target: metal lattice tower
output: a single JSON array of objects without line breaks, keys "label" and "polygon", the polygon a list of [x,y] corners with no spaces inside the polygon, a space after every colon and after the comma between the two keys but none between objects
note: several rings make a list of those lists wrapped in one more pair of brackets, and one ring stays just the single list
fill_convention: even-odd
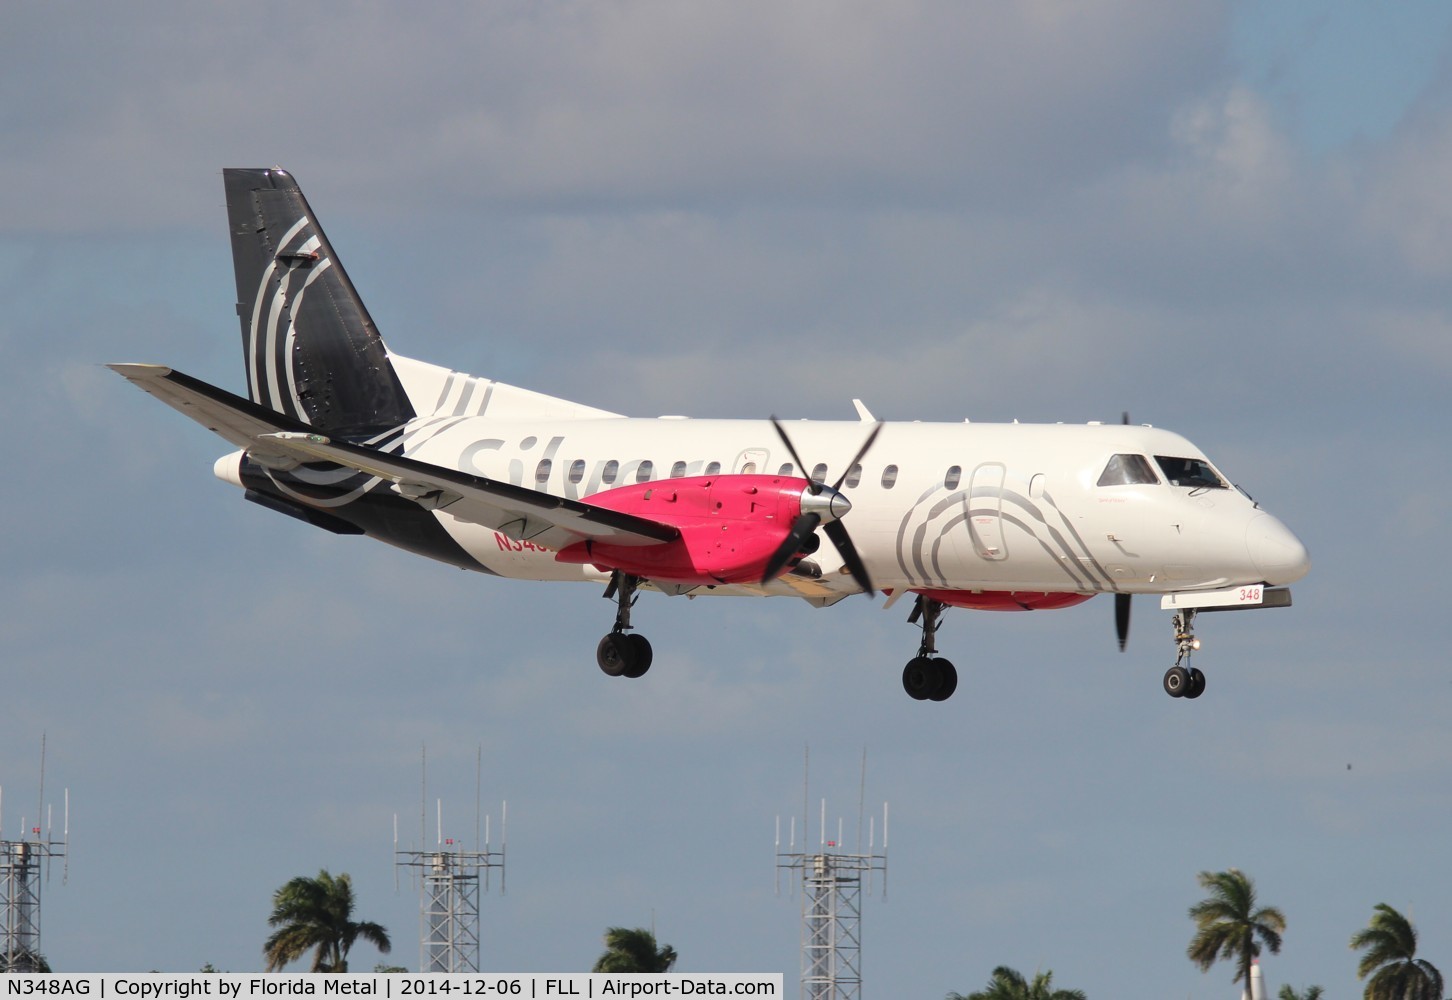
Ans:
[{"label": "metal lattice tower", "polygon": [[779,820],[777,838],[778,891],[783,870],[794,883],[799,881],[802,889],[801,996],[804,1000],[860,1000],[862,995],[861,954],[861,904],[864,887],[871,893],[874,873],[881,873],[884,898],[886,894],[887,849],[887,806],[883,811],[883,844],[880,854],[875,846],[875,819],[866,854],[841,850],[840,820],[837,840],[828,840],[825,834],[825,800],[822,801],[822,840],[817,849],[796,851],[794,818],[789,849],[781,851]]},{"label": "metal lattice tower", "polygon": [[[420,850],[398,850],[397,821],[395,816],[395,870],[408,870],[420,889],[420,972],[478,972],[480,956],[479,903],[482,876],[484,892],[488,893],[490,874],[498,868],[501,894],[505,887],[504,875],[507,822],[507,802],[503,807],[500,849],[491,848],[487,819],[482,845],[476,844],[476,850],[464,850],[457,846],[454,839],[442,837],[442,800],[437,803],[437,844],[432,848]],[[479,836],[476,810],[476,842]]]},{"label": "metal lattice tower", "polygon": [[0,972],[36,972],[42,970],[40,889],[43,876],[48,875],[52,859],[65,859],[68,836],[68,795],[67,791],[63,840],[57,840],[49,833],[42,835],[42,828],[36,825],[30,829],[30,836],[17,840],[4,839],[0,828],[0,925]]},{"label": "metal lattice tower", "polygon": [[503,884],[504,851],[467,851],[455,849],[451,839],[438,848],[424,851],[396,851],[398,867],[412,869],[421,886],[420,972],[479,972],[479,903],[481,871],[486,880],[491,869],[499,868]]}]

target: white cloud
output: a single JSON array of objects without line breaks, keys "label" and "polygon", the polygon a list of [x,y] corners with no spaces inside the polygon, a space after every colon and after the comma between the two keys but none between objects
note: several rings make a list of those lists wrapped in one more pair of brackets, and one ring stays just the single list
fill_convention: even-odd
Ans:
[{"label": "white cloud", "polygon": [[1445,281],[1452,270],[1452,193],[1446,181],[1446,165],[1452,157],[1452,109],[1436,106],[1412,117],[1396,133],[1389,148],[1369,160],[1369,171],[1365,183],[1363,221],[1371,236],[1384,238],[1399,251],[1399,262],[1421,278]]},{"label": "white cloud", "polygon": [[1269,105],[1244,86],[1232,86],[1226,93],[1198,102],[1178,111],[1171,124],[1172,135],[1207,173],[1222,197],[1212,200],[1220,208],[1232,203],[1250,210],[1265,210],[1267,203],[1284,197],[1294,177],[1294,151],[1271,119]]},{"label": "white cloud", "polygon": [[271,6],[218,17],[189,8],[148,17],[99,9],[77,29],[35,7],[9,31],[23,41],[8,72],[15,80],[42,75],[65,85],[31,89],[37,100],[10,118],[27,126],[27,141],[8,143],[1,163],[12,182],[1,214],[10,228],[153,226],[189,217],[183,203],[202,194],[223,162],[272,162],[322,172],[376,206],[380,184],[413,208],[442,197],[661,205],[691,200],[917,200],[947,195],[977,201],[1033,198],[1044,186],[1093,175],[1131,148],[1156,147],[1163,108],[1212,74],[1225,16],[1216,3],[1165,5],[1133,0],[1087,9],[1055,3],[969,6],[931,2],[904,5],[744,3],[693,8],[652,0],[640,3],[455,5],[435,9]]}]

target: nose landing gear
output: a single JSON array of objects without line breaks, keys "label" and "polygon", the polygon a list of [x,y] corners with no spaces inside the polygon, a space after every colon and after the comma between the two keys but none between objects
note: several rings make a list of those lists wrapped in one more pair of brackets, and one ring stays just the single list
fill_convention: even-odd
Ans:
[{"label": "nose landing gear", "polygon": [[1202,645],[1193,632],[1194,609],[1188,608],[1176,613],[1173,619],[1177,656],[1175,664],[1164,674],[1163,683],[1164,691],[1172,697],[1194,699],[1203,694],[1206,686],[1205,675],[1199,670],[1190,666],[1191,653]]},{"label": "nose landing gear", "polygon": [[616,620],[612,631],[603,637],[597,647],[597,664],[606,675],[637,678],[649,671],[653,658],[652,646],[644,636],[630,632],[630,611],[638,596],[636,592],[642,579],[617,570],[613,572],[603,596],[607,599],[614,598],[617,602]]},{"label": "nose landing gear", "polygon": [[956,668],[950,661],[936,656],[935,637],[941,614],[946,605],[939,601],[919,595],[908,620],[910,624],[920,622],[923,636],[918,653],[904,668],[902,681],[906,693],[916,700],[945,701],[955,692],[958,680]]}]

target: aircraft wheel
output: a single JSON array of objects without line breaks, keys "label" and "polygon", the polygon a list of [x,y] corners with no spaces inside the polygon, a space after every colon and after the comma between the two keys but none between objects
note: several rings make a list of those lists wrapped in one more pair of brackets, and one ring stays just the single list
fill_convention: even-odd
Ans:
[{"label": "aircraft wheel", "polygon": [[902,679],[903,686],[908,695],[916,700],[928,700],[940,689],[944,673],[936,666],[940,661],[923,656],[918,656],[909,661],[904,669]]},{"label": "aircraft wheel", "polygon": [[1172,697],[1179,698],[1185,696],[1191,682],[1190,673],[1181,666],[1174,666],[1167,671],[1163,679],[1163,686],[1166,693]]},{"label": "aircraft wheel", "polygon": [[615,677],[625,675],[631,663],[633,651],[631,641],[633,637],[621,632],[612,632],[603,637],[597,647],[597,663],[602,671],[608,676]]},{"label": "aircraft wheel", "polygon": [[1206,678],[1202,671],[1192,667],[1189,671],[1189,684],[1184,696],[1189,699],[1195,699],[1199,697],[1203,694],[1206,686]]},{"label": "aircraft wheel", "polygon": [[930,700],[941,702],[950,698],[955,691],[958,683],[958,676],[955,666],[948,660],[939,658],[932,661],[940,675],[939,688],[930,696]]},{"label": "aircraft wheel", "polygon": [[653,660],[653,652],[651,644],[644,636],[637,633],[631,633],[623,637],[627,640],[630,651],[629,663],[621,674],[628,678],[637,678],[644,675],[650,668]]}]

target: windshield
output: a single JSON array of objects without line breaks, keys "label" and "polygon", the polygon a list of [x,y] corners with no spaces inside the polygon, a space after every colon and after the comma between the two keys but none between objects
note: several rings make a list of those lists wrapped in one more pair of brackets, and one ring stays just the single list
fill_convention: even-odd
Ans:
[{"label": "windshield", "polygon": [[1228,489],[1228,485],[1204,459],[1155,456],[1156,461],[1171,485],[1192,488],[1205,488]]},{"label": "windshield", "polygon": [[1098,481],[1097,486],[1108,486],[1142,484],[1157,484],[1158,480],[1147,458],[1136,454],[1117,454],[1110,459]]}]

